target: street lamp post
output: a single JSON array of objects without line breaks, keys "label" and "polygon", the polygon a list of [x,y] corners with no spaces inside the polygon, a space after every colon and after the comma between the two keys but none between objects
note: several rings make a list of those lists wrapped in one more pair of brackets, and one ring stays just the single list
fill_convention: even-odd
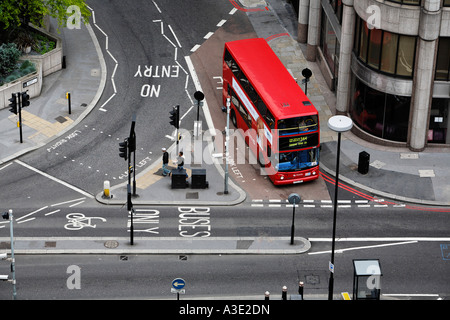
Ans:
[{"label": "street lamp post", "polygon": [[336,223],[337,206],[338,188],[339,167],[340,157],[340,152],[341,136],[342,132],[348,131],[352,128],[353,124],[352,120],[349,117],[337,115],[330,118],[328,122],[328,127],[332,130],[338,133],[337,155],[336,166],[335,186],[334,205],[333,224],[332,245],[330,267],[329,289],[328,294],[328,300],[333,300],[334,274],[334,261],[335,245]]},{"label": "street lamp post", "polygon": [[294,243],[295,222],[295,208],[296,204],[299,204],[301,200],[300,196],[296,193],[293,193],[289,195],[288,199],[289,203],[293,205],[293,211],[291,229],[291,236],[290,245],[293,245]]},{"label": "street lamp post", "polygon": [[14,219],[13,214],[13,210],[10,209],[9,211],[2,214],[3,219],[8,220],[9,220],[10,224],[11,254],[11,270],[12,274],[13,294],[13,299],[16,300],[17,298],[16,284],[15,265],[14,245],[13,224]]}]

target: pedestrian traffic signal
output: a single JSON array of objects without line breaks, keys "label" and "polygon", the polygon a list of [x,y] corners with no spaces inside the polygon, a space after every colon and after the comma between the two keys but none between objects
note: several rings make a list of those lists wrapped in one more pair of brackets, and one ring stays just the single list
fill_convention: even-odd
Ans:
[{"label": "pedestrian traffic signal", "polygon": [[128,158],[128,147],[129,147],[128,143],[128,139],[125,139],[124,142],[120,143],[119,144],[119,156],[125,160],[129,159]]},{"label": "pedestrian traffic signal", "polygon": [[10,107],[9,111],[17,115],[18,113],[18,108],[17,103],[16,94],[12,94],[12,98],[8,99],[8,101],[10,101],[9,107]]},{"label": "pedestrian traffic signal", "polygon": [[22,108],[28,107],[30,105],[29,98],[30,100],[30,96],[26,93],[28,92],[23,92],[21,93],[22,101]]},{"label": "pedestrian traffic signal", "polygon": [[174,109],[171,111],[170,112],[170,120],[171,118],[170,124],[176,128],[177,129],[179,129],[179,123],[180,119],[179,114],[179,105],[176,106],[172,108]]}]

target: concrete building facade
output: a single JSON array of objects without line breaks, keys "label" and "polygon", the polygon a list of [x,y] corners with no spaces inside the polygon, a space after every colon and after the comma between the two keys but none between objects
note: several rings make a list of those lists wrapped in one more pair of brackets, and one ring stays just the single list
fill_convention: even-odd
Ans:
[{"label": "concrete building facade", "polygon": [[352,117],[355,125],[352,131],[363,139],[379,144],[393,146],[407,146],[418,153],[428,147],[450,147],[450,0],[299,0],[298,29],[298,41],[307,44],[306,56],[307,60],[317,62],[328,85],[336,93],[336,112]]}]

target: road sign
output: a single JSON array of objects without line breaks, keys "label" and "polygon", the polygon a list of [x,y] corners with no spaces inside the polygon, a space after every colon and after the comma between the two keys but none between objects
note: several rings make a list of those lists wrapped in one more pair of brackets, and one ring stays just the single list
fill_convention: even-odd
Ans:
[{"label": "road sign", "polygon": [[177,278],[172,281],[172,287],[176,290],[182,291],[180,290],[184,289],[185,285],[186,285],[185,281],[181,278]]},{"label": "road sign", "polygon": [[334,264],[330,262],[329,263],[329,271],[333,273],[334,273]]}]

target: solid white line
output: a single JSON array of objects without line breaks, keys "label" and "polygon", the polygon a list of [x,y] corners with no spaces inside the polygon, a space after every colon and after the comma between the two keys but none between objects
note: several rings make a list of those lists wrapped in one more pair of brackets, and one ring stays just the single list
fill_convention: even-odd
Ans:
[{"label": "solid white line", "polygon": [[48,216],[61,211],[60,209],[53,211],[45,214],[45,216]]},{"label": "solid white line", "polygon": [[[376,241],[381,242],[404,241],[433,241],[431,242],[440,241],[450,241],[450,237],[378,237],[380,238],[372,237],[362,238],[352,237],[347,238],[336,238],[335,242],[369,242]],[[331,242],[333,238],[308,238],[309,241],[316,242]]]},{"label": "solid white line", "polygon": [[175,48],[176,48],[176,45],[164,34],[163,33],[163,37],[165,37],[168,42]]},{"label": "solid white line", "polygon": [[82,198],[72,200],[59,203],[51,205],[51,207],[62,205],[70,203],[79,201],[87,199],[84,197]]},{"label": "solid white line", "polygon": [[19,160],[15,160],[15,162],[39,174],[49,179],[59,183],[77,192],[82,194],[87,197],[91,199],[95,197],[90,194],[80,189],[61,180],[47,174],[39,170],[24,163]]},{"label": "solid white line", "polygon": [[183,71],[187,76],[188,74],[188,73],[178,61],[175,61]]},{"label": "solid white line", "polygon": [[108,53],[115,63],[118,64],[118,62],[115,58],[108,49],[107,51]]},{"label": "solid white line", "polygon": [[[203,91],[202,87],[195,70],[192,62],[189,56],[185,56],[185,60],[191,75],[192,80],[196,89],[196,91]],[[208,126],[209,129],[214,128],[214,124],[208,107],[207,99],[205,97],[203,108],[204,116]],[[212,130],[211,135],[215,137],[215,130]]]},{"label": "solid white line", "polygon": [[163,13],[162,12],[154,0],[152,0],[152,1],[159,13]]},{"label": "solid white line", "polygon": [[193,106],[191,106],[188,110],[180,119],[181,122],[193,108]]},{"label": "solid white line", "polygon": [[27,217],[39,212],[48,208],[48,206],[44,206],[46,207],[43,207],[28,214],[23,216],[16,219],[16,221],[19,221]]},{"label": "solid white line", "polygon": [[107,110],[103,108],[106,104],[107,104],[115,97],[116,93],[114,93],[99,109],[100,110],[106,112]]},{"label": "solid white line", "polygon": [[414,297],[439,297],[439,294],[381,294],[384,296],[402,296],[409,297],[407,296]]},{"label": "solid white line", "polygon": [[12,164],[12,162],[6,165],[1,168],[0,167],[0,171],[8,167]]},{"label": "solid white line", "polygon": [[76,206],[85,202],[86,201],[81,201],[79,202],[78,202],[69,206],[70,208]]},{"label": "solid white line", "polygon": [[25,220],[21,221],[17,221],[18,224],[20,224],[35,220],[37,218],[32,217],[34,218],[32,218]]},{"label": "solid white line", "polygon": [[174,37],[177,43],[180,48],[182,47],[178,39],[171,26],[172,25],[168,25],[170,30]]},{"label": "solid white line", "polygon": [[[336,253],[342,253],[346,251],[357,250],[375,248],[384,247],[398,245],[409,244],[413,243],[417,243],[419,241],[407,241],[405,242],[393,243],[376,245],[366,246],[357,247],[341,249],[335,250]],[[328,250],[326,251],[313,252],[307,254],[311,255],[322,254],[331,252],[331,250]]]}]

